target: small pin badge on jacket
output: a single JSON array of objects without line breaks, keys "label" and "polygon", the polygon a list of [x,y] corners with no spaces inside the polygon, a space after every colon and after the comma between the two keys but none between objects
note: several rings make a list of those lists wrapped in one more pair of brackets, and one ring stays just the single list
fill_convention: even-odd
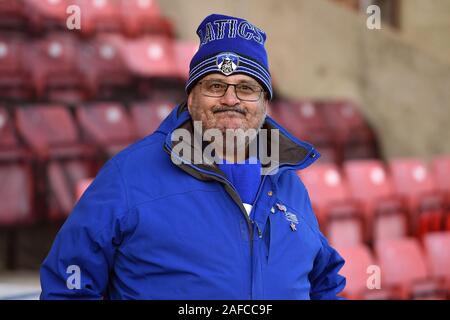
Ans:
[{"label": "small pin badge on jacket", "polygon": [[290,227],[292,231],[297,231],[296,224],[293,222],[291,222]]},{"label": "small pin badge on jacket", "polygon": [[276,205],[278,209],[279,210],[283,212],[286,212],[287,210],[287,208],[283,205],[279,203],[276,204]]}]

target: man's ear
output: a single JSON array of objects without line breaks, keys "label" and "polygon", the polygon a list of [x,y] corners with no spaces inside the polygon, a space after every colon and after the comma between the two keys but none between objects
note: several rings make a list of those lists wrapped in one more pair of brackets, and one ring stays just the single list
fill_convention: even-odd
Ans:
[{"label": "man's ear", "polygon": [[188,95],[187,100],[187,106],[189,114],[193,114],[191,112],[191,108],[192,104],[193,96],[192,90],[191,90]]}]

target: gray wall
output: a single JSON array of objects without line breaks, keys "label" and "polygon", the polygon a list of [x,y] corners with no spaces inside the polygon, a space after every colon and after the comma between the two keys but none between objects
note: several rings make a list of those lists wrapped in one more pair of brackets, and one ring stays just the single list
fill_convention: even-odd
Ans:
[{"label": "gray wall", "polygon": [[[286,96],[297,98],[349,98],[359,103],[362,111],[376,130],[381,140],[383,154],[387,158],[402,156],[419,156],[427,160],[435,153],[450,153],[450,70],[450,66],[430,48],[426,49],[416,42],[410,34],[400,34],[383,25],[381,30],[370,30],[366,28],[366,15],[357,14],[328,0],[285,0],[281,1],[261,0],[233,1],[191,0],[165,0],[160,2],[163,12],[175,21],[179,38],[196,39],[195,31],[201,20],[207,15],[214,12],[235,15],[246,18],[266,31],[268,38],[269,63],[276,87]],[[450,9],[448,5],[436,6],[428,10],[441,11],[439,21],[450,21]],[[400,20],[412,30],[415,19],[409,11],[404,9],[406,16]],[[450,37],[450,33],[441,32],[440,40]],[[429,1],[415,0],[413,5]],[[403,1],[403,7],[410,1]]]}]

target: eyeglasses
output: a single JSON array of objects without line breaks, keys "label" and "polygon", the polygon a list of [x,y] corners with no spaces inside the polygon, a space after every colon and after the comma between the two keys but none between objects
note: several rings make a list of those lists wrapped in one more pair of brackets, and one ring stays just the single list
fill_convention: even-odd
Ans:
[{"label": "eyeglasses", "polygon": [[234,86],[236,95],[239,100],[251,102],[255,102],[259,100],[261,96],[261,93],[265,91],[258,85],[246,84],[247,83],[231,84],[227,83],[216,80],[204,80],[197,83],[200,85],[201,93],[206,96],[218,98],[224,96],[227,91],[229,86]]}]

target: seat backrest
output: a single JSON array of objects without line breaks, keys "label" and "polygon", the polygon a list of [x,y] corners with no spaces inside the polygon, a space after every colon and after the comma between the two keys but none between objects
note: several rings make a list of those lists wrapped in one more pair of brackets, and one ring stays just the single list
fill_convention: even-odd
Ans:
[{"label": "seat backrest", "polygon": [[41,39],[31,42],[26,53],[27,68],[32,72],[35,77],[47,77],[53,74],[72,74],[73,78],[77,76],[73,72],[77,70],[77,61],[79,46],[79,41],[73,36],[60,33],[52,33]]},{"label": "seat backrest", "polygon": [[131,105],[131,114],[133,122],[139,137],[143,137],[151,133],[158,128],[161,123],[168,115],[172,110],[175,104],[171,102],[167,101],[148,101],[146,102],[135,103]]},{"label": "seat backrest", "polygon": [[144,36],[136,39],[130,39],[127,41],[123,41],[121,49],[127,66],[130,71],[137,76],[146,77],[155,77],[170,78],[178,76],[178,70],[177,66],[173,40],[162,36]]},{"label": "seat backrest", "polygon": [[277,116],[276,120],[278,121],[297,137],[317,143],[331,143],[332,139],[331,132],[329,132],[328,127],[322,114],[313,101],[303,101],[281,100],[273,104],[273,108]]},{"label": "seat backrest", "polygon": [[426,254],[430,267],[432,274],[436,276],[442,276],[450,280],[450,230],[445,232],[435,232],[426,234],[424,240],[424,245],[426,250]]},{"label": "seat backrest", "polygon": [[311,196],[311,200],[313,204],[317,204],[319,206],[323,206],[336,201],[344,201],[350,198],[347,184],[342,175],[339,169],[335,164],[329,163],[323,163],[310,167],[306,170],[299,171],[299,175],[307,188]]},{"label": "seat backrest", "polygon": [[401,159],[394,159],[389,161],[389,167],[395,191],[405,196],[416,197],[424,193],[428,193],[436,191],[435,182],[425,163],[418,159],[410,158],[405,158]]},{"label": "seat backrest", "polygon": [[156,0],[119,0],[120,4],[121,12],[125,18],[129,19],[144,18],[153,19],[160,16],[161,12],[159,4]]},{"label": "seat backrest", "polygon": [[369,267],[375,264],[375,260],[372,253],[368,247],[364,243],[349,247],[343,247],[335,246],[336,249],[345,261],[345,263],[341,270],[341,274],[346,277],[347,282],[346,283],[345,291],[351,294],[357,294],[367,289],[367,281],[369,277],[368,270]]},{"label": "seat backrest", "polygon": [[8,112],[4,107],[0,106],[0,149],[6,149],[13,148],[18,146],[18,141],[16,135],[15,136],[14,124]]},{"label": "seat backrest", "polygon": [[378,241],[375,246],[375,251],[381,268],[383,281],[388,285],[395,284],[409,284],[417,280],[421,280],[426,279],[429,275],[424,254],[417,239],[406,237],[400,239]]},{"label": "seat backrest", "polygon": [[35,150],[41,151],[55,147],[71,146],[79,143],[79,138],[77,128],[68,108],[63,105],[56,104],[52,105],[36,104],[38,105],[32,105],[20,107],[16,110],[16,119],[19,132],[31,146]]},{"label": "seat backrest", "polygon": [[31,170],[28,166],[24,166],[16,164],[0,164],[0,225],[10,225],[23,222],[27,222],[31,220],[33,215],[32,205],[33,183]]},{"label": "seat backrest", "polygon": [[343,166],[344,174],[347,179],[350,191],[353,197],[362,201],[375,201],[382,197],[388,197],[393,195],[393,188],[391,180],[386,171],[382,162],[377,160],[350,160],[345,162]]},{"label": "seat backrest", "polygon": [[55,1],[49,0],[22,0],[25,4],[27,10],[27,14],[30,15],[37,16],[42,19],[50,19],[48,18],[54,19],[64,24],[68,16],[66,12],[69,5],[73,4],[73,1],[69,0],[59,0]]},{"label": "seat backrest", "polygon": [[[84,73],[92,73],[96,74],[100,73],[115,72],[127,73],[124,61],[120,51],[119,45],[123,40],[117,35],[100,34],[93,38],[88,42],[83,43],[83,46],[80,47],[78,61],[78,66],[82,71]],[[108,80],[106,79],[98,79],[101,80]]]},{"label": "seat backrest", "polygon": [[327,102],[320,102],[317,104],[323,114],[326,121],[329,126],[339,130],[343,130],[350,133],[353,130],[357,129],[362,130],[369,130],[368,126],[364,118],[356,105],[348,101],[329,101]]},{"label": "seat backrest", "polygon": [[191,41],[177,41],[174,43],[175,55],[176,63],[178,71],[178,76],[182,79],[187,80],[189,72],[189,68],[190,62],[192,58],[198,50],[198,43]]},{"label": "seat backrest", "polygon": [[6,75],[10,78],[11,74],[23,72],[22,59],[24,44],[22,39],[9,36],[8,37],[0,33],[0,76]]},{"label": "seat backrest", "polygon": [[435,157],[431,163],[433,176],[439,190],[443,191],[450,192],[450,155],[446,155],[448,156],[443,156]]},{"label": "seat backrest", "polygon": [[76,109],[76,116],[85,134],[96,143],[105,146],[110,146],[126,142],[130,142],[134,137],[133,127],[130,119],[124,107],[118,103],[100,103],[85,104],[78,106]]},{"label": "seat backrest", "polygon": [[344,247],[357,245],[363,242],[363,234],[361,220],[357,219],[335,219],[328,222],[323,228],[331,245]]}]

